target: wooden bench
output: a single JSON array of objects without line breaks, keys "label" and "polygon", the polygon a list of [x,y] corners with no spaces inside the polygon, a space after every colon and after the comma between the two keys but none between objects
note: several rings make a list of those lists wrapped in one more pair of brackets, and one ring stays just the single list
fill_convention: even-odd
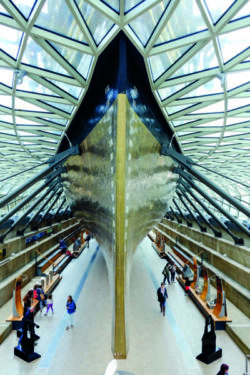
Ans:
[{"label": "wooden bench", "polygon": [[57,249],[56,251],[52,253],[49,257],[47,257],[39,264],[37,268],[37,272],[38,276],[42,276],[44,275],[44,271],[52,264],[50,263],[55,263],[56,260],[62,255],[63,251],[62,249]]},{"label": "wooden bench", "polygon": [[66,255],[65,255],[61,258],[60,258],[56,264],[57,265],[53,268],[54,274],[60,274],[64,269],[70,262],[72,260],[72,256]]},{"label": "wooden bench", "polygon": [[194,264],[193,259],[190,259],[185,253],[175,246],[171,248],[173,249],[172,250],[175,255],[183,262],[183,267],[184,265],[185,264],[189,264],[192,269],[194,268]]}]

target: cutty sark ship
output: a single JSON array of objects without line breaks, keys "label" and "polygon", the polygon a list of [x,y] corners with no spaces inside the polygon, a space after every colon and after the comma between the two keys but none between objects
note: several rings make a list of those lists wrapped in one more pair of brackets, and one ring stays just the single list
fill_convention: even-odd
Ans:
[{"label": "cutty sark ship", "polygon": [[74,214],[93,235],[101,246],[107,264],[113,305],[113,315],[112,350],[115,356],[126,358],[128,347],[126,309],[128,297],[128,289],[132,259],[138,245],[154,225],[160,221],[166,212],[175,188],[177,176],[173,172],[174,164],[171,158],[160,155],[163,143],[179,149],[173,138],[171,129],[158,106],[151,90],[143,58],[123,33],[119,33],[98,59],[90,85],[81,105],[72,122],[58,152],[65,151],[70,145],[79,146],[79,155],[71,156],[64,164],[66,171],[63,175],[63,184],[67,200]]}]

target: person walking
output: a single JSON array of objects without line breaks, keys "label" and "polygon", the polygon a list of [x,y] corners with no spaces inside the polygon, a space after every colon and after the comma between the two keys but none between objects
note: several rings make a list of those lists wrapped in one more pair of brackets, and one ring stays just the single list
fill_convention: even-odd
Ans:
[{"label": "person walking", "polygon": [[67,324],[66,329],[67,330],[71,327],[72,329],[74,325],[73,318],[73,314],[75,313],[76,309],[76,305],[72,297],[73,296],[68,296],[68,297],[67,301],[66,306],[68,317],[68,326]]},{"label": "person walking", "polygon": [[160,309],[163,314],[164,317],[165,315],[165,310],[166,298],[168,298],[168,296],[167,291],[165,287],[165,283],[162,282],[161,284],[161,288],[160,286],[157,291],[158,301],[160,304]]},{"label": "person walking", "polygon": [[169,286],[170,284],[170,276],[169,267],[169,263],[167,263],[164,268],[162,272],[162,273],[164,276],[163,283],[165,284],[166,279],[167,279]]},{"label": "person walking", "polygon": [[44,314],[46,317],[49,311],[50,308],[52,312],[52,314],[54,314],[53,305],[53,299],[52,294],[49,294],[47,300],[47,310],[45,314]]},{"label": "person walking", "polygon": [[222,364],[218,373],[216,374],[219,375],[228,375],[229,366],[226,364]]}]

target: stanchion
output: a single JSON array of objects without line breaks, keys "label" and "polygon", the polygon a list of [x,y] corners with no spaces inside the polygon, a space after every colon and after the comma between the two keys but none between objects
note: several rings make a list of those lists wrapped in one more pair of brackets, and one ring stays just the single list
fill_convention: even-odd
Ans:
[{"label": "stanchion", "polygon": [[35,341],[39,339],[39,338],[40,337],[35,334],[35,327],[39,329],[39,325],[35,324],[34,321],[33,309],[29,308],[22,321],[23,324],[22,333],[17,335],[20,336],[18,344],[19,345],[14,348],[14,355],[15,355],[20,358],[27,362],[30,362],[36,359],[41,357],[41,355],[35,352],[34,351]]},{"label": "stanchion", "polygon": [[197,356],[196,359],[197,359],[205,363],[205,364],[209,364],[218,359],[222,357],[222,349],[220,348],[216,348],[216,337],[215,333],[214,322],[211,315],[209,315],[206,319],[205,324],[205,328],[204,333],[202,339],[202,353]]}]

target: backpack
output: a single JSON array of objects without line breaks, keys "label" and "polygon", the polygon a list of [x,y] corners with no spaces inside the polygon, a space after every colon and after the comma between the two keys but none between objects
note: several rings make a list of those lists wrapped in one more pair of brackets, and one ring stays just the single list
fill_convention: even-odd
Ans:
[{"label": "backpack", "polygon": [[76,311],[76,305],[74,301],[73,300],[74,306],[74,311]]},{"label": "backpack", "polygon": [[38,294],[37,290],[34,290],[33,293],[33,298],[36,299],[38,298]]}]

